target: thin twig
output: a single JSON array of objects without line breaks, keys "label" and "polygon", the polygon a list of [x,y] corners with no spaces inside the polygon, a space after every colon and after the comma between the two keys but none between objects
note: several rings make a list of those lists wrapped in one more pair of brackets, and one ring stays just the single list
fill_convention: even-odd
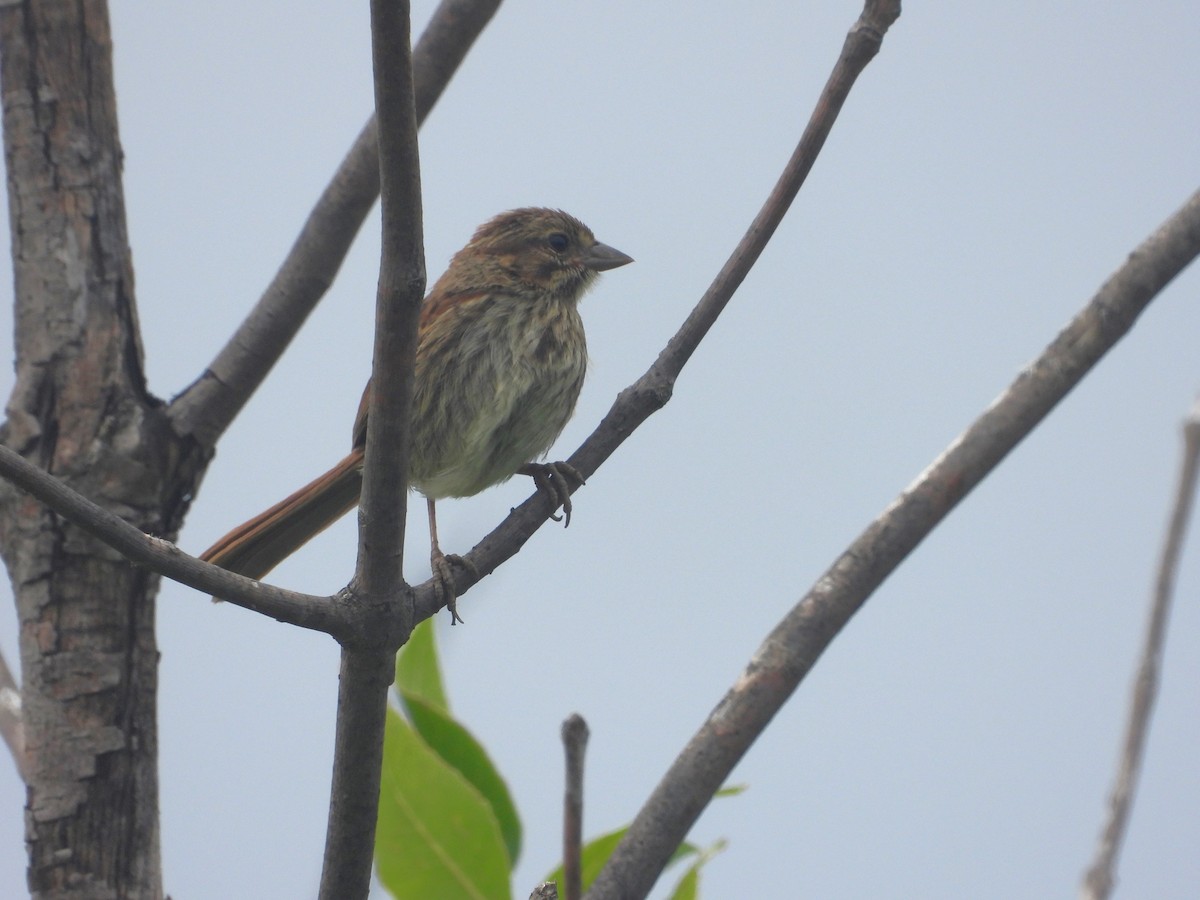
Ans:
[{"label": "thin twig", "polygon": [[[702,298],[647,372],[622,392],[595,431],[568,460],[587,479],[633,431],[669,401],[678,375],[763,251],[807,177],[858,75],[877,53],[887,30],[899,15],[899,0],[871,0],[850,32],[802,137],[762,208]],[[454,569],[459,597],[476,582],[474,571],[485,576],[517,552],[552,512],[546,499],[536,493],[466,555],[471,565]],[[420,585],[417,594],[417,620],[422,620],[437,611],[438,596],[432,581]]]},{"label": "thin twig", "polygon": [[582,896],[582,868],[583,796],[584,764],[589,731],[585,720],[578,714],[572,714],[562,723],[561,734],[565,755],[565,778],[563,828],[563,895],[566,900],[579,900]]},{"label": "thin twig", "polygon": [[1140,246],[1039,357],[852,543],[766,638],[735,683],[674,762],[640,812],[587,896],[591,900],[645,896],[703,808],[847,622],[879,585],[930,532],[1002,460],[1130,329],[1147,304],[1200,252],[1200,191]]},{"label": "thin twig", "polygon": [[1183,427],[1183,454],[1175,499],[1160,558],[1139,669],[1133,686],[1129,718],[1115,782],[1110,799],[1109,817],[1101,837],[1094,862],[1086,873],[1080,894],[1081,900],[1107,900],[1114,886],[1116,863],[1128,824],[1159,683],[1161,664],[1179,561],[1195,495],[1200,464],[1200,397],[1191,409]]},{"label": "thin twig", "polygon": [[[295,336],[301,325],[332,283],[358,231],[379,194],[379,160],[376,118],[371,116],[315,206],[279,270],[252,311],[201,376],[170,404],[169,415],[178,434],[192,436],[205,447],[212,448]],[[501,0],[442,0],[413,53],[417,122],[423,122],[474,42],[497,10]]]},{"label": "thin twig", "polygon": [[27,773],[23,718],[21,704],[21,694],[4,657],[0,653],[0,734],[13,757],[19,774],[25,779]]}]

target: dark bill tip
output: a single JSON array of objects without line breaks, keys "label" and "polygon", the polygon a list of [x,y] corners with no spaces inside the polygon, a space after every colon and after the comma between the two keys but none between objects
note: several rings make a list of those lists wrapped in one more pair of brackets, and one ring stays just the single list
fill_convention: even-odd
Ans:
[{"label": "dark bill tip", "polygon": [[596,271],[603,271],[613,269],[634,262],[633,258],[612,247],[602,243],[595,243],[583,258],[583,263],[589,268]]}]

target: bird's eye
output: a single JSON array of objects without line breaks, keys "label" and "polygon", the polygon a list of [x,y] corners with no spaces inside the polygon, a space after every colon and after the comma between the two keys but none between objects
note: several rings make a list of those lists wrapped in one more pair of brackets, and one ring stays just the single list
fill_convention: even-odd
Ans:
[{"label": "bird's eye", "polygon": [[569,244],[569,238],[565,234],[556,232],[550,235],[547,239],[549,245],[555,252],[562,252],[566,250]]}]

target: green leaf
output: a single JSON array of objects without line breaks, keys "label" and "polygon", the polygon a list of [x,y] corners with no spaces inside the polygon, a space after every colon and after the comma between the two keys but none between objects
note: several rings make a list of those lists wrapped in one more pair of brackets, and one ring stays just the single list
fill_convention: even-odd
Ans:
[{"label": "green leaf", "polygon": [[505,782],[494,766],[482,745],[459,723],[448,715],[444,708],[439,708],[419,697],[402,690],[401,695],[413,727],[429,747],[468,781],[490,805],[501,832],[511,864],[515,866],[521,850],[522,828],[517,810]]},{"label": "green leaf", "polygon": [[442,681],[434,633],[434,620],[430,618],[417,625],[407,642],[398,653],[396,663],[396,687],[398,691],[420,697],[429,704],[445,712],[449,712],[449,705]]},{"label": "green leaf", "polygon": [[[581,878],[582,886],[585,891],[589,888],[627,831],[629,826],[625,826],[596,838],[584,845],[581,851]],[[676,849],[668,863],[670,865],[687,856],[698,852],[698,848],[689,843],[685,842]],[[561,864],[543,880],[562,884],[564,872]]]},{"label": "green leaf", "polygon": [[403,706],[414,728],[428,746],[478,790],[491,806],[500,828],[511,862],[514,866],[521,850],[522,832],[520,820],[507,786],[480,743],[461,725],[452,718],[440,672],[432,618],[418,625],[398,655],[396,667],[396,687]]},{"label": "green leaf", "polygon": [[744,784],[737,784],[733,785],[727,785],[718,790],[713,796],[719,798],[736,796],[748,790],[748,785]]},{"label": "green leaf", "polygon": [[671,895],[670,900],[698,900],[699,894],[699,868],[697,863],[689,867]]},{"label": "green leaf", "polygon": [[377,877],[392,895],[403,900],[510,900],[511,865],[491,806],[464,778],[428,747],[396,710],[388,709],[375,857]]},{"label": "green leaf", "polygon": [[726,848],[727,843],[723,838],[699,853],[698,857],[689,867],[670,896],[670,900],[698,900],[699,894],[699,876],[701,868],[710,860]]}]

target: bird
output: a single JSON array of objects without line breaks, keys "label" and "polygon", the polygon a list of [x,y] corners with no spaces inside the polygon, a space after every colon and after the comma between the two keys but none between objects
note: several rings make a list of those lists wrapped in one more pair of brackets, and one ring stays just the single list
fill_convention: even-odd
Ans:
[{"label": "bird", "polygon": [[[425,297],[420,312],[410,430],[409,486],[427,498],[432,568],[439,594],[450,610],[452,624],[459,621],[450,562],[470,563],[441,551],[437,535],[435,501],[472,496],[519,473],[529,474],[569,525],[571,509],[570,490],[584,481],[577,471],[565,462],[540,463],[574,412],[589,360],[579,303],[601,273],[634,262],[630,256],[598,240],[582,221],[560,210],[530,206],[501,213],[480,226]],[[247,577],[261,579],[280,562],[356,506],[360,495],[371,381],[367,381],[354,424],[350,452],[333,467],[280,502],[227,533],[198,558]]]}]

